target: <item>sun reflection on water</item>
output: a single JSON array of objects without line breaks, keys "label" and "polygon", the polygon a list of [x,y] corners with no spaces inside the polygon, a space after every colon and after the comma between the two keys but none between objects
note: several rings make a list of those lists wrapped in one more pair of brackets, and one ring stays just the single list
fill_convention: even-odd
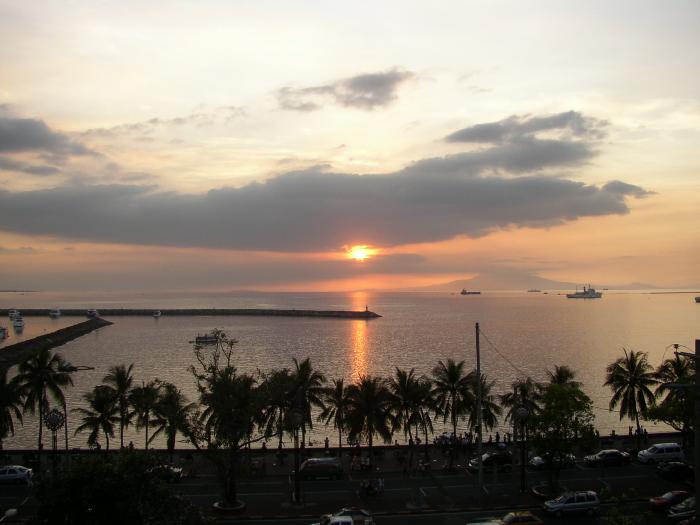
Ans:
[{"label": "sun reflection on water", "polygon": [[[361,376],[367,374],[368,368],[368,351],[369,351],[367,338],[368,326],[366,320],[353,320],[351,326],[351,355],[348,357],[351,364],[351,373],[350,380],[355,381]],[[369,294],[367,292],[360,291],[351,293],[352,310],[358,311],[365,310],[368,306],[367,302]]]}]

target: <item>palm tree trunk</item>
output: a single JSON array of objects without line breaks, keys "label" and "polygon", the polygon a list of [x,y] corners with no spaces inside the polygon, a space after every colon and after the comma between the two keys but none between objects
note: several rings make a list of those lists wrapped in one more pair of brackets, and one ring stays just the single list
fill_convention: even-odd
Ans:
[{"label": "palm tree trunk", "polygon": [[339,438],[339,446],[338,457],[340,461],[342,454],[342,431],[341,427],[338,428]]},{"label": "palm tree trunk", "polygon": [[120,416],[120,448],[124,448],[123,432],[124,430],[124,415],[123,412]]},{"label": "palm tree trunk", "polygon": [[106,442],[106,448],[105,452],[108,452],[109,450],[109,436],[106,432],[105,434]]},{"label": "palm tree trunk", "polygon": [[43,420],[43,395],[42,398],[39,403],[39,422],[38,445],[38,450],[41,451],[42,449],[42,442]]},{"label": "palm tree trunk", "polygon": [[66,453],[69,449],[68,440],[68,425],[67,408],[67,404],[64,396],[63,402],[64,418],[64,425],[65,443],[65,447]]},{"label": "palm tree trunk", "polygon": [[637,449],[639,450],[641,447],[641,428],[639,420],[639,416],[637,410],[635,410],[635,416],[637,431]]},{"label": "palm tree trunk", "polygon": [[149,440],[149,415],[150,415],[147,410],[146,414],[145,427],[146,441],[145,446],[145,450],[148,450]]}]

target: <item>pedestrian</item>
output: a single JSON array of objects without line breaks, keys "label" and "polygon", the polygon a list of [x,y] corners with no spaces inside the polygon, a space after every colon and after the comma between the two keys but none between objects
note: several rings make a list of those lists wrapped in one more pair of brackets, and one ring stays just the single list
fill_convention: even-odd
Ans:
[{"label": "pedestrian", "polygon": [[328,450],[329,448],[329,439],[326,435],[324,442],[324,446],[325,450]]},{"label": "pedestrian", "polygon": [[495,435],[495,442],[498,444],[500,441],[500,433],[497,431]]}]

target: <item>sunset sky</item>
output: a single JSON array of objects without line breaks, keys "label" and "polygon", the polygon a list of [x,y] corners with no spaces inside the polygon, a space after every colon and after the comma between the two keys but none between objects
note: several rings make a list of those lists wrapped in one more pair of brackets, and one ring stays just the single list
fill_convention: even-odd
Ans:
[{"label": "sunset sky", "polygon": [[0,2],[0,289],[84,290],[167,289],[349,290],[371,288],[414,288],[477,276],[507,275],[526,286],[530,275],[566,282],[612,285],[639,282],[672,288],[700,286],[700,34],[698,1],[474,2],[71,1]]}]

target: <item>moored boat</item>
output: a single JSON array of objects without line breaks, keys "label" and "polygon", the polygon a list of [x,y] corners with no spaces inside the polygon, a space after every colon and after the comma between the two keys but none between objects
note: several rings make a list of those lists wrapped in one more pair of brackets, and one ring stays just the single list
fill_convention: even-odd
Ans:
[{"label": "moored boat", "polygon": [[18,331],[23,329],[25,324],[24,320],[21,316],[17,316],[12,319],[12,320],[13,327]]},{"label": "moored boat", "polygon": [[86,313],[86,316],[89,318],[94,318],[99,317],[99,313],[98,310],[94,309],[88,309]]},{"label": "moored boat", "polygon": [[696,303],[700,303],[700,296],[696,297],[695,296],[695,301]]},{"label": "moored boat", "polygon": [[52,319],[56,319],[60,317],[61,315],[61,310],[57,308],[54,308],[49,311],[49,315]]},{"label": "moored boat", "polygon": [[479,291],[468,291],[465,289],[461,289],[463,290],[459,293],[462,295],[479,295],[482,293]]},{"label": "moored boat", "polygon": [[157,311],[154,311],[152,315],[153,315],[154,318],[159,318],[163,315],[162,314],[160,310],[155,310]]},{"label": "moored boat", "polygon": [[542,291],[539,289],[531,288],[533,289],[528,289],[527,292],[532,293],[539,293]]},{"label": "moored boat", "polygon": [[8,316],[10,319],[14,319],[16,317],[20,316],[20,312],[18,310],[14,309],[10,309],[8,312]]},{"label": "moored boat", "polygon": [[0,340],[3,340],[9,336],[9,333],[7,328],[6,327],[0,326]]},{"label": "moored boat", "polygon": [[587,299],[593,299],[602,297],[602,293],[597,291],[593,288],[589,284],[587,288],[584,284],[583,291],[579,291],[578,288],[575,293],[566,294],[566,298],[571,298],[578,299],[576,298]]},{"label": "moored boat", "polygon": [[216,334],[212,333],[204,334],[205,335],[197,334],[195,341],[196,344],[216,344],[219,340]]}]

